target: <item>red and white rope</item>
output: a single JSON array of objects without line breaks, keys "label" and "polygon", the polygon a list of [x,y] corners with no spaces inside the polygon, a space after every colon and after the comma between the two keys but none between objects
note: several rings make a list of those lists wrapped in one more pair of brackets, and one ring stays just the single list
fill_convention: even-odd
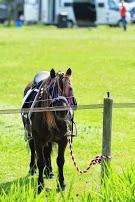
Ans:
[{"label": "red and white rope", "polygon": [[93,165],[97,164],[101,164],[101,160],[104,159],[110,159],[113,157],[109,156],[101,156],[99,155],[92,159],[89,164],[87,168],[83,170],[83,171],[79,169],[78,165],[76,163],[73,153],[71,140],[71,136],[69,135],[67,136],[70,150],[70,154],[74,165],[76,168],[76,169],[80,174],[84,174],[84,173],[88,172],[88,171],[91,167]]}]

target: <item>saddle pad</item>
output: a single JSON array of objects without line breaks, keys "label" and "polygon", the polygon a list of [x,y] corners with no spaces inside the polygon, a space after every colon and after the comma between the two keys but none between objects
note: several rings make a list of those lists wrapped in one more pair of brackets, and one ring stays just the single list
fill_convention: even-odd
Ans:
[{"label": "saddle pad", "polygon": [[[50,73],[46,71],[42,71],[38,73],[37,73],[34,78],[32,84],[32,88],[28,90],[28,91],[24,97],[23,100],[22,104],[22,108],[25,108],[25,104],[28,100],[29,101],[30,96],[33,94],[35,97],[41,84],[43,80],[45,80],[49,78],[50,74]],[[30,101],[34,101],[34,97],[33,100]],[[31,104],[32,106],[32,103]]]}]

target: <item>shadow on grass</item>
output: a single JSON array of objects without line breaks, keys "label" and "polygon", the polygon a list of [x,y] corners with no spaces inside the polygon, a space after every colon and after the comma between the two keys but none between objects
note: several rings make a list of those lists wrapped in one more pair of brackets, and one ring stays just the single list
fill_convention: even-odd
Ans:
[{"label": "shadow on grass", "polygon": [[32,189],[34,189],[37,185],[37,179],[36,177],[26,176],[27,177],[20,178],[16,180],[8,182],[2,183],[0,183],[0,195],[4,194],[8,194],[7,195],[12,191],[13,192],[17,190],[15,189],[19,189],[19,190],[23,189],[23,188],[27,190]]}]

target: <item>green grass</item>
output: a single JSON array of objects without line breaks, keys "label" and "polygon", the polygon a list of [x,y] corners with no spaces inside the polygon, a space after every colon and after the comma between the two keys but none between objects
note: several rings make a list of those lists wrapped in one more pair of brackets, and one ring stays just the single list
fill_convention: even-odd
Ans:
[{"label": "green grass", "polygon": [[[98,27],[93,29],[58,29],[53,27],[37,26],[24,27],[20,29],[13,27],[9,28],[0,27],[0,109],[15,108],[20,108],[22,100],[23,89],[28,82],[32,80],[36,72],[43,70],[50,70],[52,67],[58,70],[60,69],[64,71],[69,67],[73,69],[72,81],[75,95],[79,104],[91,104],[102,103],[107,91],[111,91],[111,96],[115,103],[122,102],[135,102],[135,87],[134,83],[135,73],[135,59],[134,55],[135,45],[135,25],[128,27],[127,32],[123,32],[121,28]],[[69,154],[69,148],[67,148],[65,157],[66,159],[64,171],[67,188],[64,193],[56,193],[56,178],[53,181],[45,180],[45,186],[52,189],[47,198],[44,190],[41,195],[34,198],[34,192],[36,188],[36,182],[37,176],[33,178],[28,177],[29,161],[30,156],[23,135],[23,128],[19,114],[13,115],[0,115],[0,189],[1,194],[0,201],[52,201],[135,201],[135,153],[134,149],[135,145],[135,109],[113,109],[112,159],[111,164],[112,171],[110,179],[107,184],[107,187],[100,193],[100,165],[93,166],[87,174],[83,175],[78,174],[74,167]],[[102,109],[88,110],[75,112],[75,121],[77,122],[78,136],[74,141],[73,148],[76,160],[82,170],[89,164],[90,159],[101,153],[102,135]],[[57,152],[55,148],[53,155],[53,165],[55,176],[57,175],[57,167],[55,162]]]}]

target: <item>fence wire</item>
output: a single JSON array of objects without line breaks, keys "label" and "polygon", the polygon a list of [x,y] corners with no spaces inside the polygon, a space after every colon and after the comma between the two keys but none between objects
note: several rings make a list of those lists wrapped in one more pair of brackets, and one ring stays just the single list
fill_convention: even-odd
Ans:
[{"label": "fence wire", "polygon": [[[19,109],[21,108],[7,109],[0,109],[0,114],[11,114],[24,113],[28,113],[29,111],[32,112],[37,112],[54,111],[63,111],[71,109],[68,107],[38,107],[36,108],[27,108]],[[84,110],[95,109],[99,109],[104,107],[104,104],[92,104],[90,105],[79,105],[77,106],[77,110]],[[135,108],[135,103],[114,103],[113,106],[113,108]],[[72,106],[72,109],[75,110],[76,110],[76,106]]]}]

